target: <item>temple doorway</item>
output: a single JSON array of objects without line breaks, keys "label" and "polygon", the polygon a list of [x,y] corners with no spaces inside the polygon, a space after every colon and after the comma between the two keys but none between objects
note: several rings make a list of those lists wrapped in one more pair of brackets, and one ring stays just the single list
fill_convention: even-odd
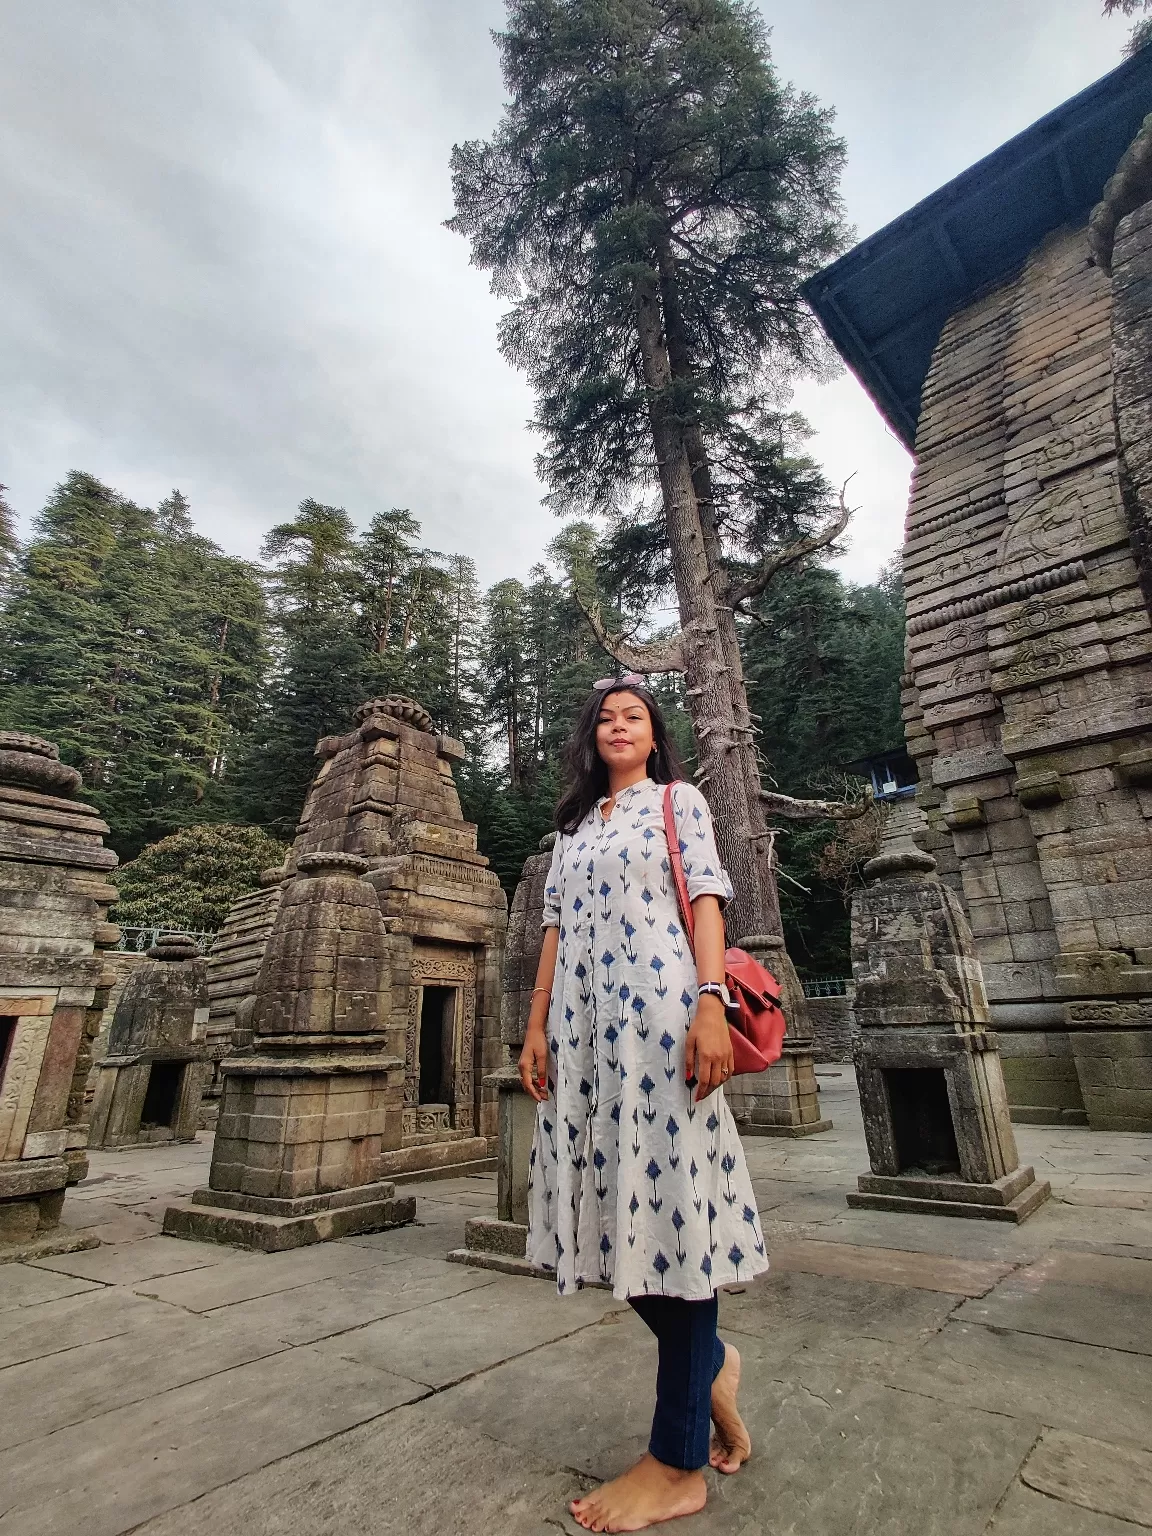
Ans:
[{"label": "temple doorway", "polygon": [[422,989],[419,1032],[419,1104],[452,1105],[455,1095],[456,1065],[456,1020],[459,989],[455,987],[425,985]]}]

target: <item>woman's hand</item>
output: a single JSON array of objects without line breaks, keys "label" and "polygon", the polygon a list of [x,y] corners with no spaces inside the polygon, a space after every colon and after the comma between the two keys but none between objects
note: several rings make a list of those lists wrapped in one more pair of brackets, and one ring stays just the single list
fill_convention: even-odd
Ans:
[{"label": "woman's hand", "polygon": [[686,1078],[689,1082],[695,1077],[697,1081],[696,1100],[702,1100],[724,1083],[731,1074],[734,1063],[733,1049],[723,1002],[715,995],[706,993],[698,998],[696,1012],[686,1040]]},{"label": "woman's hand", "polygon": [[520,1081],[526,1092],[537,1102],[544,1102],[548,1099],[547,1076],[548,1044],[543,1026],[529,1024],[523,1048],[518,1063]]}]

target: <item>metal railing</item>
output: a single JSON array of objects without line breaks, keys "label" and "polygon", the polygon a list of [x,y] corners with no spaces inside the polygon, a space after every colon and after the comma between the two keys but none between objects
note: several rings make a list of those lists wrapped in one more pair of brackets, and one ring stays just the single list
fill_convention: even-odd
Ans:
[{"label": "metal railing", "polygon": [[850,978],[821,977],[802,980],[803,993],[806,997],[813,998],[846,996],[850,982]]},{"label": "metal railing", "polygon": [[143,953],[157,943],[163,936],[179,934],[190,938],[195,941],[201,954],[206,953],[212,941],[216,936],[214,932],[194,931],[168,926],[142,926],[122,925],[120,939],[116,947],[120,951],[136,953]]}]

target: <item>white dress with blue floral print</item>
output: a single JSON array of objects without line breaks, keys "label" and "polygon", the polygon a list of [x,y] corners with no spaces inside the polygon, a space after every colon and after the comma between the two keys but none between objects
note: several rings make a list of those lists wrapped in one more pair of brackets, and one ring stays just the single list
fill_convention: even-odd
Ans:
[{"label": "white dress with blue floral print", "polygon": [[[610,1283],[617,1298],[652,1293],[704,1300],[722,1285],[745,1281],[769,1266],[740,1138],[721,1088],[697,1104],[685,1079],[685,1042],[697,1001],[697,971],[682,926],[670,870],[663,816],[663,787],[647,779],[621,792],[607,822],[598,804],[573,833],[557,837],[545,897],[543,925],[559,927],[559,948],[548,1021],[548,1099],[538,1106],[530,1165],[528,1257],[537,1266],[555,1272],[561,1295],[591,1281]],[[682,782],[673,791],[673,805],[690,899],[711,893],[726,901],[733,892],[718,857],[708,805],[698,789]]]}]

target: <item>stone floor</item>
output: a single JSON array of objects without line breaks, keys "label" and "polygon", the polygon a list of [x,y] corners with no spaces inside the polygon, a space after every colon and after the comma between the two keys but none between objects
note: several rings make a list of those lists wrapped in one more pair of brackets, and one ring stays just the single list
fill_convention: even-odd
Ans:
[{"label": "stone floor", "polygon": [[[104,1239],[100,1249],[0,1269],[0,1536],[232,1536],[358,1536],[367,1532],[516,1536],[576,1529],[564,1512],[572,1494],[623,1468],[643,1449],[653,1396],[654,1346],[632,1313],[597,1291],[559,1301],[549,1285],[446,1264],[469,1216],[495,1208],[491,1175],[419,1185],[417,1226],[268,1257],[160,1237],[163,1205],[205,1180],[209,1144],[192,1147],[94,1154],[90,1178],[68,1196],[67,1219]],[[843,1194],[867,1162],[850,1071],[820,1078],[834,1131],[805,1141],[751,1140],[747,1149],[775,1265],[771,1276],[721,1300],[721,1326],[745,1355],[744,1403],[757,1454],[740,1476],[711,1479],[708,1511],[673,1528],[687,1536],[907,1536],[1136,1536],[1152,1527],[1152,1137],[1021,1127],[1021,1151],[1053,1185],[1056,1197],[1023,1227],[847,1210]]]}]

